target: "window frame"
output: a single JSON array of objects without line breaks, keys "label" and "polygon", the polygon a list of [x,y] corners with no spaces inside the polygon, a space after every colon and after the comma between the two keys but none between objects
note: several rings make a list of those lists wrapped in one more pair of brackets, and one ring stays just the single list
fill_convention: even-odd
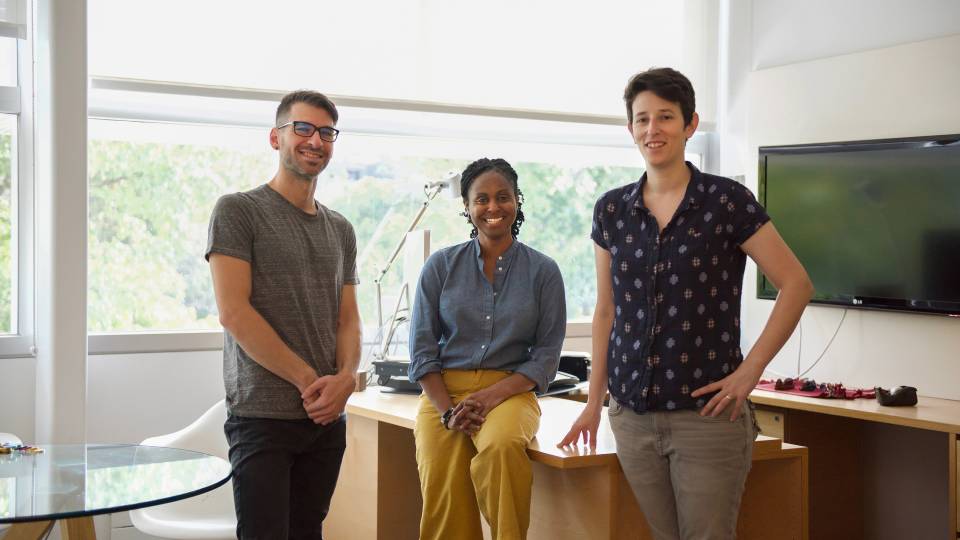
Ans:
[{"label": "window frame", "polygon": [[[104,100],[98,100],[95,95],[100,91],[168,95],[278,103],[285,93],[279,91],[198,85],[190,84],[90,76],[90,104],[87,115],[90,119],[209,124],[238,127],[272,127],[268,120],[251,124],[247,119],[185,116],[161,107],[113,107]],[[626,119],[619,116],[471,106],[454,104],[330,95],[331,99],[341,107],[434,113],[529,120],[543,120],[583,124],[626,127]],[[169,331],[123,332],[90,332],[88,340],[88,355],[138,354],[223,350],[223,330],[173,330]],[[687,153],[700,155],[702,164],[709,164],[710,142],[715,125],[711,122],[701,122],[698,132],[688,144]],[[567,321],[567,338],[589,338],[591,334],[591,322]],[[628,135],[624,132],[623,147],[631,146]]]},{"label": "window frame", "polygon": [[33,55],[32,30],[28,23],[26,39],[17,39],[17,87],[0,87],[0,112],[17,116],[16,141],[16,151],[12,152],[13,162],[11,166],[15,170],[16,178],[11,190],[11,223],[12,229],[11,254],[15,254],[16,263],[11,270],[15,278],[16,286],[12,288],[11,303],[17,307],[12,314],[14,332],[0,336],[0,358],[15,358],[32,357],[36,356],[35,337],[35,322],[34,211],[34,190],[35,146],[33,88]]}]

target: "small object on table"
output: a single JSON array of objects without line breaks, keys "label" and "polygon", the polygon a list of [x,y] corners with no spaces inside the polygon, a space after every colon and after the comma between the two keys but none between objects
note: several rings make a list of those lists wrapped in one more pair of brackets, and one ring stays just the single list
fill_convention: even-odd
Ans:
[{"label": "small object on table", "polygon": [[788,377],[782,380],[778,378],[775,382],[775,390],[794,390],[794,379]]},{"label": "small object on table", "polygon": [[827,386],[829,397],[835,399],[845,399],[847,393],[846,389],[842,383],[838,383],[834,384],[828,383]]},{"label": "small object on table", "polygon": [[13,444],[5,443],[0,446],[0,454],[9,454],[13,453],[26,454],[35,454],[44,452],[43,448],[20,444]]},{"label": "small object on table", "polygon": [[917,394],[917,388],[906,386],[901,386],[891,391],[878,387],[875,388],[877,401],[884,406],[914,406],[918,403]]}]

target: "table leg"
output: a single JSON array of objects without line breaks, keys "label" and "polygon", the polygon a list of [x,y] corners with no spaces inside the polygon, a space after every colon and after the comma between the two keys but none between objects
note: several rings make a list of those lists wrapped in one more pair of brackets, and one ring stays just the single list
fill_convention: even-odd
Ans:
[{"label": "table leg", "polygon": [[5,540],[38,540],[44,537],[48,534],[54,523],[53,521],[38,521],[36,522],[14,523],[2,538]]},{"label": "table leg", "polygon": [[62,540],[96,540],[96,535],[92,516],[64,519],[60,520],[61,530],[61,536]]}]

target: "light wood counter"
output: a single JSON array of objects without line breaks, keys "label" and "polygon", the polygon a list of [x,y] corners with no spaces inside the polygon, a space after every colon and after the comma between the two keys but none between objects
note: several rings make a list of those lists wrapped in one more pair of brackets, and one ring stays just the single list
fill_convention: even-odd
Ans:
[{"label": "light wood counter", "polygon": [[960,433],[960,401],[932,398],[920,396],[916,407],[888,407],[880,405],[875,399],[864,399],[846,400],[811,398],[756,389],[752,392],[750,398],[754,403],[758,404],[863,420],[947,433]]},{"label": "light wood counter", "polygon": [[[418,396],[382,393],[375,387],[353,394],[348,403],[348,444],[338,486],[325,528],[330,538],[387,539],[417,538],[421,502],[412,431],[418,404]],[[569,400],[547,397],[539,400],[542,413],[540,430],[527,451],[534,466],[534,492],[529,539],[624,539],[649,538],[647,527],[616,459],[614,438],[603,410],[596,451],[582,446],[571,449],[555,448],[585,405]],[[769,538],[773,530],[777,538],[807,539],[807,450],[801,446],[781,443],[780,439],[762,436],[755,442],[752,468],[741,508],[738,535],[740,539]]]}]

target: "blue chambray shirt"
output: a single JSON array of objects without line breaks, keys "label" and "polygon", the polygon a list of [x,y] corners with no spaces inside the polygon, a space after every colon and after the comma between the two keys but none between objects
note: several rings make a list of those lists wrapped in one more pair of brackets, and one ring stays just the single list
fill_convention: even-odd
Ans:
[{"label": "blue chambray shirt", "polygon": [[485,369],[521,373],[535,383],[537,391],[545,391],[556,373],[566,325],[565,293],[561,274],[557,265],[551,258],[517,241],[499,258],[492,285],[484,275],[479,240],[473,240],[440,250],[432,255],[424,265],[417,288],[410,329],[410,356],[409,379],[415,382],[428,373],[451,369],[468,370]]}]

